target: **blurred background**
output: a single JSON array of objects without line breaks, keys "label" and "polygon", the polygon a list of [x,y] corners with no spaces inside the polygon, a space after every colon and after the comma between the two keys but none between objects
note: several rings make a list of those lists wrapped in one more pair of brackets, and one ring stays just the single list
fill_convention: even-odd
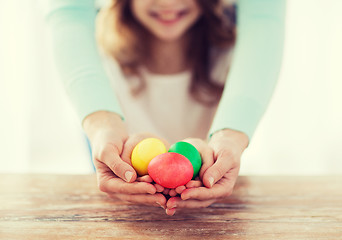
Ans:
[{"label": "blurred background", "polygon": [[[342,79],[342,0],[288,0],[286,34],[283,64],[278,84],[268,109],[261,121],[252,141],[242,158],[241,175],[313,175],[342,174]],[[83,174],[92,172],[89,149],[79,121],[67,98],[54,65],[49,40],[49,33],[43,18],[42,11],[36,0],[23,0],[19,1],[1,0],[0,17],[0,172],[17,172],[62,173]]]}]

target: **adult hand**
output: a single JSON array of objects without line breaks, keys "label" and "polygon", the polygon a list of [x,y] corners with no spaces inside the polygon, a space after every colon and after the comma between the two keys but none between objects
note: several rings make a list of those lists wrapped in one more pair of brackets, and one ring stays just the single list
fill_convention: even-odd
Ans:
[{"label": "adult hand", "polygon": [[[168,200],[167,205],[166,214],[173,215],[178,208],[197,208],[206,207],[215,202],[231,195],[240,169],[240,159],[243,152],[248,145],[248,137],[244,133],[228,129],[227,129],[216,132],[211,138],[207,146],[204,141],[200,145],[195,142],[190,142],[200,151],[204,163],[200,172],[200,177],[204,186],[197,182],[190,181],[186,186],[186,189],[181,193],[181,197],[173,197]],[[212,149],[212,161],[209,157],[210,153],[209,148]]]},{"label": "adult hand", "polygon": [[132,166],[126,161],[122,160],[121,155],[124,150],[124,145],[128,138],[127,130],[119,115],[110,112],[100,111],[91,114],[84,119],[83,123],[83,127],[88,137],[91,144],[93,155],[93,159],[96,170],[99,189],[112,197],[118,198],[125,201],[156,206],[165,206],[166,200],[162,194],[158,193],[156,187],[150,183],[145,181],[136,181],[137,175]]}]

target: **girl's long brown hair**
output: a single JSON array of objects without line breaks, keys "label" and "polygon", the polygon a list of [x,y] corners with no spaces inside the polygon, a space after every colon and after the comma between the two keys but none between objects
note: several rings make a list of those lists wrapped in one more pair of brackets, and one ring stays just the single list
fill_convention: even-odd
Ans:
[{"label": "girl's long brown hair", "polygon": [[[210,74],[212,67],[212,60],[210,56],[210,51],[212,47],[224,50],[232,46],[235,41],[235,25],[233,19],[228,19],[224,13],[223,4],[221,0],[196,0],[202,10],[202,15],[197,21],[189,30],[190,38],[189,47],[186,55],[190,64],[192,71],[192,78],[190,88],[190,92],[193,98],[202,103],[209,106],[219,101],[223,90],[223,86],[216,83],[211,78]],[[139,67],[144,63],[144,56],[148,56],[148,41],[149,35],[147,31],[134,17],[131,11],[130,4],[131,0],[112,0],[108,6],[102,9],[98,15],[96,33],[98,43],[104,52],[117,60],[124,74],[128,75],[135,75],[139,76],[140,82],[139,87],[134,89],[133,93],[137,94],[143,90],[145,86],[143,77],[139,71]]]}]

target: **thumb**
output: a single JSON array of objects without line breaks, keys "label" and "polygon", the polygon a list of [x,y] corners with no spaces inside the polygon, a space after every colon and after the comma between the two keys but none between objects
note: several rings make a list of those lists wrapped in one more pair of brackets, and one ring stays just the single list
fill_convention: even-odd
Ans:
[{"label": "thumb", "polygon": [[210,188],[225,175],[228,171],[234,167],[233,159],[231,155],[227,154],[220,154],[217,158],[215,163],[204,172],[202,180],[204,185],[209,188]]},{"label": "thumb", "polygon": [[115,152],[107,150],[105,150],[101,155],[101,159],[98,159],[102,162],[108,166],[113,172],[116,175],[120,178],[127,182],[134,182],[138,176],[132,166],[122,160],[119,155]]}]

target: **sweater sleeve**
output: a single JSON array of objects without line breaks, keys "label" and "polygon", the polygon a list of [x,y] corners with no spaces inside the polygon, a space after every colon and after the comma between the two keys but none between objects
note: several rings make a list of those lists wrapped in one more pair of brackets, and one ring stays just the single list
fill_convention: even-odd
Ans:
[{"label": "sweater sleeve", "polygon": [[53,51],[55,62],[62,81],[68,96],[81,122],[82,122],[87,115],[100,110],[115,112],[124,118],[118,101],[110,84],[109,79],[102,64],[95,38],[95,26],[96,10],[94,4],[94,0],[84,0],[80,1],[70,0],[43,0],[42,8],[44,12],[44,16],[50,30]]},{"label": "sweater sleeve", "polygon": [[210,130],[209,132],[210,136],[216,131],[227,128],[243,132],[251,139],[258,124],[267,107],[270,100],[276,84],[280,70],[282,60],[285,22],[285,0],[237,0],[237,41],[232,65],[228,76],[223,94]]}]

